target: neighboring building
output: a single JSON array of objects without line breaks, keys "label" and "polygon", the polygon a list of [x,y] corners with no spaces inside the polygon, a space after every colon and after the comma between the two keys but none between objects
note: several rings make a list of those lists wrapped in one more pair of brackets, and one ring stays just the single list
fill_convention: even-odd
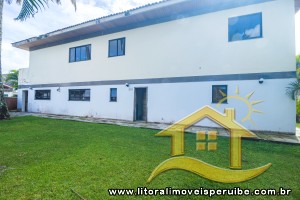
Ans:
[{"label": "neighboring building", "polygon": [[7,97],[17,97],[18,93],[18,91],[14,89],[12,85],[9,83],[5,81],[7,76],[7,74],[2,74],[2,79],[4,82],[3,87],[4,85],[4,96]]},{"label": "neighboring building", "polygon": [[14,91],[13,87],[10,86],[6,84],[3,84],[4,90],[4,97],[13,97],[14,95]]},{"label": "neighboring building", "polygon": [[[30,51],[30,68],[19,71],[19,107],[23,111],[96,117],[129,120],[141,120],[152,122],[172,123],[192,113],[202,107],[208,105],[223,112],[224,108],[236,108],[236,119],[249,129],[295,133],[295,103],[285,93],[287,85],[295,79],[295,4],[294,0],[229,0],[220,2],[216,0],[170,0],[145,6],[135,9],[89,21],[15,43],[15,47]],[[207,119],[198,125],[215,125]],[[241,95],[243,101],[228,96]],[[257,110],[261,110],[264,114],[259,114]],[[220,106],[216,104],[222,100]],[[256,102],[263,99],[263,103]],[[223,99],[227,95],[229,99]]]}]

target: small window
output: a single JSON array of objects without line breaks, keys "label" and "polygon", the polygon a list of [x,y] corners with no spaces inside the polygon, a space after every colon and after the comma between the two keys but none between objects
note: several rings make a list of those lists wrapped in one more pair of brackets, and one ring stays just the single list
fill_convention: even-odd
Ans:
[{"label": "small window", "polygon": [[35,99],[38,100],[50,100],[51,92],[51,90],[35,90]]},{"label": "small window", "polygon": [[91,45],[83,45],[85,46],[74,47],[69,49],[69,60],[70,64],[72,62],[76,62],[80,61],[89,60],[91,59]]},{"label": "small window", "polygon": [[90,89],[70,89],[69,92],[69,100],[72,101],[90,101]]},{"label": "small window", "polygon": [[117,88],[111,88],[110,91],[110,101],[113,102],[117,102]]},{"label": "small window", "polygon": [[223,98],[227,97],[227,85],[213,85],[212,88],[212,103],[227,103],[227,98],[225,99]]},{"label": "small window", "polygon": [[235,41],[253,39],[258,38],[262,38],[262,13],[256,13],[254,14],[253,14],[229,18],[228,25],[228,41],[231,42]]},{"label": "small window", "polygon": [[125,38],[120,38],[118,39],[110,40],[109,43],[109,57],[112,57],[125,55]]}]

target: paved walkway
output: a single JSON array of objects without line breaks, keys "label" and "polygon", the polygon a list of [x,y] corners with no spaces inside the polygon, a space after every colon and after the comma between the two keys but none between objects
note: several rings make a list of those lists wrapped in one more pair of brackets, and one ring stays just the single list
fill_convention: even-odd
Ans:
[{"label": "paved walkway", "polygon": [[[160,130],[164,129],[171,124],[157,123],[152,123],[127,121],[123,120],[104,119],[100,118],[82,117],[75,116],[57,115],[49,114],[33,113],[15,112],[11,112],[11,117],[26,116],[34,116],[53,119],[69,120],[76,121],[92,123],[114,124],[115,125],[135,127],[141,128],[147,128]],[[295,129],[296,135],[291,135],[279,133],[259,133],[255,132],[259,139],[262,140],[277,142],[295,144],[300,144],[300,128]],[[218,134],[222,136],[229,136],[228,131],[222,128],[216,128],[202,127],[194,126],[187,129],[185,131],[195,133],[198,131],[203,131],[218,130]]]}]

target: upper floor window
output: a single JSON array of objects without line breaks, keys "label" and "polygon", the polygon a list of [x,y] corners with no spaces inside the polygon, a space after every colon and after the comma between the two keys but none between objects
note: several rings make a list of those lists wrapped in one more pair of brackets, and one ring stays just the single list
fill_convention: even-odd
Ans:
[{"label": "upper floor window", "polygon": [[227,89],[227,85],[213,85],[212,88],[212,103],[227,103],[227,98],[225,100],[225,97],[227,97]]},{"label": "upper floor window", "polygon": [[117,88],[110,88],[110,101],[113,102],[117,102]]},{"label": "upper floor window", "polygon": [[262,38],[263,35],[262,30],[262,13],[256,13],[252,14],[229,18],[228,25],[228,40],[229,42],[243,40],[253,39],[258,38]]},{"label": "upper floor window", "polygon": [[76,62],[80,61],[89,60],[91,59],[91,45],[83,45],[85,46],[74,47],[69,49],[69,62]]},{"label": "upper floor window", "polygon": [[35,90],[35,99],[38,100],[50,100],[51,92],[51,90]]},{"label": "upper floor window", "polygon": [[90,89],[70,89],[69,92],[69,100],[72,101],[90,101]]},{"label": "upper floor window", "polygon": [[109,43],[109,57],[120,56],[125,55],[125,38],[120,38],[118,39],[110,40]]}]

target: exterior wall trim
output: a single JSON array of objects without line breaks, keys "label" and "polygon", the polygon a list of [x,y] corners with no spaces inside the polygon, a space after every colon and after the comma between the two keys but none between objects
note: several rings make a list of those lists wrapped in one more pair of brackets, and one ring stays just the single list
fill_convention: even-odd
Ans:
[{"label": "exterior wall trim", "polygon": [[172,83],[196,82],[226,81],[243,80],[259,80],[260,78],[267,79],[283,79],[296,78],[296,71],[287,71],[285,72],[276,72],[258,73],[238,74],[216,75],[195,76],[179,77],[156,78],[142,79],[138,79],[116,80],[92,81],[86,82],[79,82],[61,83],[41,84],[23,85],[19,85],[19,89],[30,88],[60,87],[81,86],[111,85],[125,85],[126,83],[131,84],[149,84]]}]

